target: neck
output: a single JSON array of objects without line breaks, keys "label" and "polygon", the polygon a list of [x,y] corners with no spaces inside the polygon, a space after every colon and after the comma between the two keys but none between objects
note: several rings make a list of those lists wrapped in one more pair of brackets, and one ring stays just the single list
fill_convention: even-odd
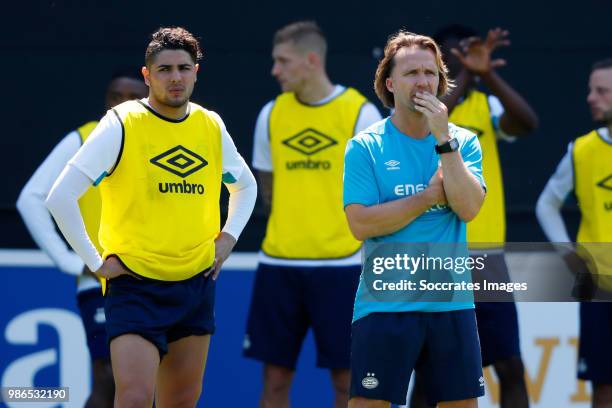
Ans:
[{"label": "neck", "polygon": [[322,74],[311,79],[305,84],[303,88],[295,92],[297,98],[302,102],[309,104],[313,104],[323,99],[328,96],[333,92],[334,86],[325,73]]},{"label": "neck", "polygon": [[148,100],[149,105],[159,114],[168,118],[177,120],[184,118],[187,112],[188,106],[188,102],[179,107],[174,107],[163,104],[158,101],[151,95],[149,95]]},{"label": "neck", "polygon": [[430,132],[430,128],[424,115],[419,112],[414,112],[406,108],[396,106],[391,120],[395,127],[400,130],[404,134],[417,139],[424,139]]}]

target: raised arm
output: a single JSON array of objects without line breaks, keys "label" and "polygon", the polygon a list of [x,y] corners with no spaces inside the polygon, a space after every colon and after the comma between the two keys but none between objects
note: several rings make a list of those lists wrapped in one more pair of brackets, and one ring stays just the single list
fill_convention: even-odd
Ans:
[{"label": "raised arm", "polygon": [[[461,220],[467,222],[472,220],[478,213],[484,201],[485,193],[483,187],[483,181],[476,176],[481,168],[482,155],[477,139],[474,135],[471,139],[466,140],[466,145],[462,146],[461,150],[440,154],[444,190],[448,204]],[[450,140],[448,120],[448,111],[445,105],[433,95],[427,92],[417,92],[415,99],[415,108],[426,117],[431,131],[440,145]],[[468,160],[467,164],[462,156],[464,152]]]},{"label": "raised arm", "polygon": [[[500,101],[504,109],[504,113],[500,119],[500,128],[509,135],[518,136],[526,135],[536,129],[539,121],[535,112],[523,97],[499,75],[496,69],[508,63],[502,59],[492,59],[492,54],[495,49],[501,46],[507,46],[511,43],[508,39],[509,32],[500,28],[489,30],[486,41],[475,37],[462,41],[461,50],[453,49],[452,53],[460,60],[465,70],[463,78],[457,78],[458,88],[465,86],[465,81],[471,80],[470,76],[478,76],[488,88]],[[448,98],[457,98],[464,93],[459,93],[457,88]],[[453,109],[457,99],[448,101],[449,112]]]}]

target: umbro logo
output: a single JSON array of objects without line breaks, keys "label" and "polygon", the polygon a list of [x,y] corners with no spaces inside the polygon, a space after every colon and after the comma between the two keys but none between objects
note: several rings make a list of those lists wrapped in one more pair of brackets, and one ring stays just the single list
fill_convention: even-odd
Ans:
[{"label": "umbro logo", "polygon": [[184,178],[200,170],[208,164],[206,160],[194,152],[180,145],[178,145],[170,149],[151,159],[149,162],[171,173]]},{"label": "umbro logo", "polygon": [[600,181],[596,184],[597,186],[607,190],[612,191],[612,174],[609,175]]},{"label": "umbro logo", "polygon": [[399,166],[400,162],[396,160],[390,160],[384,163],[387,167],[385,168],[388,170],[399,170],[400,168]]},{"label": "umbro logo", "polygon": [[308,128],[282,141],[286,146],[308,156],[312,155],[338,144],[338,142],[332,138],[312,128]]},{"label": "umbro logo", "polygon": [[483,376],[481,376],[478,381],[479,381],[480,388],[481,387],[485,387],[485,380]]}]

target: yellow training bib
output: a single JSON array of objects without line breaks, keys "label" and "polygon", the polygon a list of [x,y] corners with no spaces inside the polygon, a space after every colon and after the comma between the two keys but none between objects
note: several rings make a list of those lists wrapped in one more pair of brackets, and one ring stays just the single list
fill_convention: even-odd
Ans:
[{"label": "yellow training bib", "polygon": [[[610,249],[612,242],[612,143],[605,141],[595,130],[576,139],[573,148],[574,180],[574,189],[581,212],[581,219],[576,242],[589,244],[583,247],[579,247],[579,252],[587,249],[592,257],[585,256],[592,271],[596,270],[599,286],[612,292],[612,253]],[[592,244],[588,243],[604,243],[604,245]]]},{"label": "yellow training bib", "polygon": [[103,258],[115,253],[131,271],[148,278],[166,281],[178,281],[187,279],[210,267],[214,259],[214,240],[220,231],[220,215],[219,204],[222,173],[222,156],[221,129],[213,114],[192,102],[188,114],[183,120],[174,120],[162,117],[140,101],[129,101],[112,108],[123,125],[123,146],[116,165],[100,185],[102,208],[100,239],[104,251]]},{"label": "yellow training bib", "polygon": [[484,248],[477,243],[492,244],[484,246],[488,248],[502,247],[505,243],[506,235],[505,203],[502,176],[498,152],[497,141],[491,118],[487,95],[473,89],[464,100],[454,108],[450,116],[449,121],[459,126],[472,131],[478,136],[482,151],[482,162],[483,176],[487,186],[487,193],[482,207],[475,219],[467,223],[467,238],[471,248]]},{"label": "yellow training bib", "polygon": [[343,162],[346,143],[353,136],[361,108],[367,102],[365,97],[351,87],[344,92],[323,105],[306,105],[297,100],[293,93],[284,93],[276,98],[270,115],[269,126],[270,144],[273,168],[273,188],[271,212],[262,249],[269,256],[291,259],[322,259],[343,258],[356,252],[362,244],[352,236],[343,209]]}]

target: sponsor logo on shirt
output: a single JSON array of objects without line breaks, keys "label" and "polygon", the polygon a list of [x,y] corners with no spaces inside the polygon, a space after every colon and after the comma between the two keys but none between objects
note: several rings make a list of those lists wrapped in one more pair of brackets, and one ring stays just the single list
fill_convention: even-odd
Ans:
[{"label": "sponsor logo on shirt", "polygon": [[160,182],[158,184],[158,188],[161,193],[165,193],[196,194],[203,195],[205,190],[203,184],[193,183],[188,183],[183,179],[182,183]]},{"label": "sponsor logo on shirt", "polygon": [[388,170],[399,170],[400,168],[399,166],[400,162],[395,160],[390,160],[384,163],[387,167],[385,168]]},{"label": "sponsor logo on shirt", "polygon": [[[150,163],[184,179],[185,178],[207,166],[208,162],[198,154],[180,145],[178,145],[150,159]],[[158,182],[158,188],[161,193],[188,194],[196,194],[203,195],[205,190],[203,184],[193,183],[188,183],[184,180],[178,183],[172,182]]]},{"label": "sponsor logo on shirt", "polygon": [[[284,145],[307,156],[311,156],[338,144],[336,140],[331,137],[311,128],[308,128],[282,141]],[[306,160],[286,161],[286,168],[289,170],[297,170],[301,169],[310,170],[329,170],[331,167],[331,162],[327,160],[312,160],[308,157]]]},{"label": "sponsor logo on shirt", "polygon": [[596,185],[601,188],[611,191],[612,191],[612,174],[609,175],[597,183]]},{"label": "sponsor logo on shirt", "polygon": [[[401,197],[406,196],[410,196],[414,195],[423,191],[427,188],[427,185],[419,183],[420,184],[399,184],[394,187],[394,194]],[[426,212],[446,210],[449,206],[437,204],[429,208]]]},{"label": "sponsor logo on shirt", "polygon": [[[597,183],[596,186],[609,191],[612,191],[612,174],[611,174],[606,177]],[[608,202],[604,202],[604,209],[607,211],[612,211],[612,201],[606,201]]]},{"label": "sponsor logo on shirt", "polygon": [[419,193],[423,191],[427,188],[426,184],[402,184],[394,186],[394,193],[398,196],[410,196]]}]

